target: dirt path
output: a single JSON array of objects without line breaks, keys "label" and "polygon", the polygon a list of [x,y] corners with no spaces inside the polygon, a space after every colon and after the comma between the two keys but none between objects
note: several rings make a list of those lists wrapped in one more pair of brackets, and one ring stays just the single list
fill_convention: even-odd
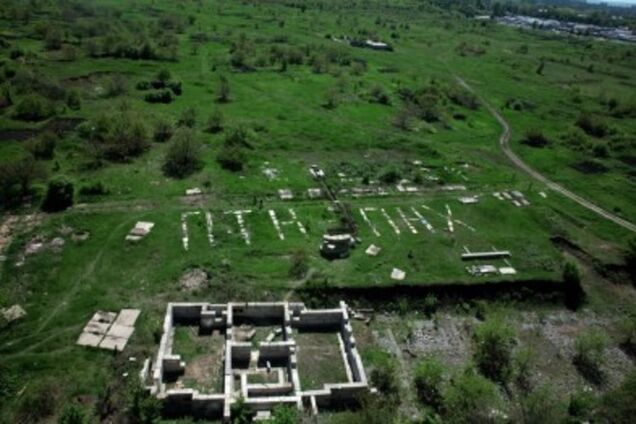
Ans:
[{"label": "dirt path", "polygon": [[545,184],[551,189],[559,193],[600,216],[615,223],[620,226],[628,230],[636,233],[636,225],[622,218],[611,213],[591,202],[570,191],[562,186],[550,180],[540,173],[528,165],[518,156],[512,150],[509,143],[511,135],[511,129],[509,124],[503,117],[496,108],[479,96],[472,87],[461,78],[456,76],[457,81],[467,90],[476,95],[489,112],[492,114],[502,127],[502,132],[499,139],[499,143],[502,150],[511,162],[519,169],[525,172],[535,179]]}]

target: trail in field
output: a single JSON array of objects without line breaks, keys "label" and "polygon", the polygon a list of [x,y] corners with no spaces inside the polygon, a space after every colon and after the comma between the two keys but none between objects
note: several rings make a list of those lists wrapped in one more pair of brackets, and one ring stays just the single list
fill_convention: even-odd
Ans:
[{"label": "trail in field", "polygon": [[40,334],[42,331],[60,311],[62,308],[67,307],[72,298],[76,295],[81,286],[84,281],[93,276],[96,266],[101,259],[105,250],[109,247],[110,243],[115,236],[119,234],[119,230],[126,225],[130,225],[130,221],[126,220],[118,225],[110,234],[108,238],[93,260],[88,264],[83,274],[74,281],[73,285],[66,293],[62,301],[58,303],[49,313],[46,318],[35,331],[34,334]]},{"label": "trail in field", "polygon": [[509,124],[503,117],[496,108],[479,96],[472,87],[461,78],[455,75],[458,82],[467,90],[476,95],[489,112],[492,114],[502,127],[502,132],[499,139],[499,143],[503,152],[512,163],[516,167],[542,183],[546,184],[550,188],[598,215],[632,232],[636,232],[636,225],[604,209],[572,192],[560,185],[552,181],[528,165],[518,156],[513,152],[510,146],[509,141],[511,137],[511,128]]}]

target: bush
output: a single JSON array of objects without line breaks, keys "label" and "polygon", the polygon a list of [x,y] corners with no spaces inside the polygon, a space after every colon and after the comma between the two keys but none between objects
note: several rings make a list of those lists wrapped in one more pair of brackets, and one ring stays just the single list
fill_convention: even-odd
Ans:
[{"label": "bush", "polygon": [[266,424],[296,424],[300,422],[300,418],[299,413],[297,408],[290,406],[283,405],[279,405],[274,407],[272,411],[272,417],[266,421]]},{"label": "bush", "polygon": [[599,422],[603,422],[617,424],[628,424],[633,422],[636,415],[636,371],[631,370],[619,387],[613,389],[607,392],[601,399],[599,410]]},{"label": "bush", "polygon": [[217,101],[220,103],[228,103],[230,100],[230,87],[229,82],[225,76],[221,75],[219,78],[219,81],[217,91]]},{"label": "bush", "polygon": [[73,198],[74,188],[72,183],[64,179],[57,179],[49,182],[48,185],[46,194],[41,207],[42,210],[50,213],[62,211],[68,209],[73,203]]},{"label": "bush", "polygon": [[606,123],[598,118],[592,116],[588,114],[583,114],[576,120],[576,125],[580,128],[587,134],[594,137],[600,138],[605,137],[609,133],[609,129]]},{"label": "bush", "polygon": [[83,408],[78,405],[74,404],[69,404],[64,407],[58,419],[58,424],[87,424],[89,421],[86,412]]},{"label": "bush", "polygon": [[586,388],[588,389],[579,390],[571,394],[568,406],[568,415],[575,419],[573,421],[578,423],[585,422],[591,422],[596,410],[598,401],[591,388]]},{"label": "bush", "polygon": [[564,265],[563,274],[564,293],[566,306],[567,306],[571,309],[577,309],[583,302],[585,298],[585,294],[581,285],[580,275],[577,266],[569,262]]},{"label": "bush", "polygon": [[578,336],[575,341],[575,354],[573,360],[574,364],[583,377],[595,384],[601,384],[603,381],[603,375],[601,369],[604,359],[604,354],[607,343],[607,339],[604,334],[597,330],[591,330]]},{"label": "bush", "polygon": [[136,85],[136,89],[141,91],[145,91],[150,89],[151,88],[151,84],[149,81],[143,80],[144,81],[139,81]]},{"label": "bush", "polygon": [[439,412],[443,406],[442,385],[444,381],[446,370],[442,364],[437,359],[429,358],[420,361],[416,366],[414,373],[414,382],[419,400],[424,404],[429,406]]},{"label": "bush", "polygon": [[156,122],[153,134],[153,141],[161,143],[166,142],[170,140],[173,136],[174,130],[171,124],[164,120]]},{"label": "bush", "polygon": [[193,107],[189,107],[182,112],[177,122],[177,126],[181,127],[185,127],[192,128],[196,125],[196,121],[197,115],[196,111]]},{"label": "bush", "polygon": [[92,184],[80,187],[79,194],[85,196],[96,196],[105,195],[109,194],[109,190],[103,185],[103,183],[98,181]]},{"label": "bush", "polygon": [[505,415],[502,411],[503,402],[495,384],[478,374],[472,369],[468,369],[453,380],[452,384],[447,388],[444,399],[445,416],[449,422],[484,424],[489,423],[506,422]]},{"label": "bush", "polygon": [[490,318],[476,328],[474,336],[476,344],[475,359],[478,369],[487,377],[495,381],[502,382],[506,382],[510,377],[512,370],[512,351],[514,343],[514,333],[511,327],[498,318]]},{"label": "bush", "polygon": [[7,161],[0,162],[0,207],[5,208],[15,207],[21,203],[25,196],[31,193],[31,184],[35,179],[43,176],[44,172],[41,166],[35,160],[32,156],[29,155],[17,160]]},{"label": "bush", "polygon": [[127,93],[128,89],[128,81],[126,77],[120,74],[116,74],[107,80],[105,93],[106,97],[115,97],[123,95]]},{"label": "bush", "polygon": [[308,258],[306,252],[303,250],[297,250],[292,255],[291,262],[291,266],[289,272],[290,277],[294,278],[299,280],[305,277],[309,269]]},{"label": "bush", "polygon": [[46,32],[44,40],[44,46],[46,50],[59,50],[62,46],[63,40],[62,33],[59,29],[55,28],[49,28]]},{"label": "bush", "polygon": [[632,238],[628,243],[627,248],[624,255],[624,259],[625,265],[630,276],[632,284],[636,285],[636,238]]},{"label": "bush", "polygon": [[179,129],[175,134],[172,142],[168,150],[164,159],[163,170],[166,175],[176,178],[184,178],[199,170],[203,167],[203,163],[200,158],[201,147],[199,142],[195,139],[193,131],[186,129]]},{"label": "bush", "polygon": [[30,140],[26,143],[26,147],[35,159],[49,160],[53,158],[55,149],[58,141],[58,137],[54,133],[50,132],[46,132],[38,137]]},{"label": "bush", "polygon": [[224,118],[222,113],[219,109],[215,109],[209,117],[206,126],[206,131],[212,133],[217,133],[222,131]]},{"label": "bush", "polygon": [[179,81],[172,81],[167,84],[167,87],[175,94],[173,95],[180,96],[182,93],[182,83]]},{"label": "bush", "polygon": [[72,90],[68,92],[66,100],[66,105],[72,110],[77,110],[81,109],[81,98],[80,93],[76,90]]},{"label": "bush", "polygon": [[37,94],[30,94],[21,99],[16,105],[13,114],[13,118],[26,121],[40,121],[48,118],[54,114],[54,107],[47,99]]},{"label": "bush", "polygon": [[379,180],[383,183],[388,184],[392,184],[396,183],[401,179],[401,175],[397,170],[393,169],[387,171],[380,175]]},{"label": "bush", "polygon": [[97,122],[96,132],[105,131],[104,138],[100,146],[103,156],[107,159],[117,161],[125,161],[132,157],[136,157],[142,154],[149,146],[149,132],[142,118],[130,112],[125,112],[113,115],[110,119],[103,116],[97,119],[102,119],[106,118],[106,122]]},{"label": "bush", "polygon": [[532,147],[540,148],[544,147],[549,144],[549,141],[540,130],[532,129],[527,131],[524,137],[521,141],[522,143]]},{"label": "bush", "polygon": [[391,105],[391,100],[389,94],[385,91],[383,87],[377,85],[372,88],[370,92],[370,97],[372,102],[378,103],[384,105]]},{"label": "bush", "polygon": [[244,152],[244,149],[237,146],[230,146],[224,145],[221,149],[217,156],[217,161],[223,169],[234,172],[239,172],[243,170],[246,162],[247,158]]},{"label": "bush", "polygon": [[370,376],[373,386],[375,387],[386,396],[394,396],[399,393],[398,370],[398,365],[395,359],[387,354],[379,355],[374,359],[373,366]]},{"label": "bush", "polygon": [[152,424],[160,417],[161,405],[159,400],[155,397],[149,394],[142,385],[139,379],[133,378],[129,380],[127,388],[127,407],[126,411],[127,415],[132,422],[138,424]]},{"label": "bush", "polygon": [[55,392],[55,388],[52,383],[47,382],[30,388],[22,398],[18,407],[18,412],[19,422],[30,423],[37,423],[42,422],[53,414],[55,410],[55,406],[56,398],[51,395]]},{"label": "bush", "polygon": [[566,415],[565,406],[560,402],[558,397],[552,388],[548,385],[544,385],[534,390],[521,400],[521,406],[523,417],[523,422],[527,424],[559,424],[563,423]]},{"label": "bush", "polygon": [[161,103],[166,104],[171,103],[174,99],[172,91],[168,90],[161,90],[157,91],[148,93],[144,96],[144,100],[149,103]]}]

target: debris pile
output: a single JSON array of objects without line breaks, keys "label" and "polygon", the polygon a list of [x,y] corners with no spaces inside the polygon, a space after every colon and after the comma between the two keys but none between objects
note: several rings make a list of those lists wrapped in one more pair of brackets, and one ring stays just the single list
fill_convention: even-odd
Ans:
[{"label": "debris pile", "polygon": [[135,242],[139,241],[149,234],[155,224],[151,222],[139,221],[135,225],[130,231],[126,237],[125,240]]}]

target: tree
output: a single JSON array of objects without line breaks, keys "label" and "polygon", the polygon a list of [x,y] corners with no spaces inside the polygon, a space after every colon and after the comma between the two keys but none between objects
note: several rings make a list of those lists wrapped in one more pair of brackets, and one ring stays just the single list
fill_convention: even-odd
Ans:
[{"label": "tree", "polygon": [[59,50],[62,46],[63,39],[61,31],[57,28],[50,27],[47,31],[45,35],[44,42],[44,46],[46,50]]},{"label": "tree", "polygon": [[170,71],[166,68],[163,68],[158,72],[157,76],[157,80],[164,84],[164,85],[171,80],[171,75]]},{"label": "tree", "polygon": [[445,417],[452,423],[461,423],[490,424],[500,422],[507,422],[507,418],[502,409],[503,403],[499,392],[496,385],[487,379],[477,373],[471,368],[469,368],[454,379],[446,391],[444,398]]},{"label": "tree", "polygon": [[217,161],[223,169],[234,172],[238,172],[242,171],[245,165],[247,158],[244,152],[243,148],[236,146],[232,146],[224,145],[221,149],[217,155]]},{"label": "tree", "polygon": [[230,85],[228,79],[224,75],[220,75],[219,79],[217,91],[217,101],[220,103],[228,103],[230,100]]},{"label": "tree", "polygon": [[602,384],[604,377],[601,368],[604,362],[604,354],[608,340],[604,334],[597,330],[590,330],[578,336],[575,341],[575,354],[573,359],[573,363],[582,375],[591,382],[595,384]]},{"label": "tree", "polygon": [[164,159],[163,170],[166,175],[176,178],[184,178],[199,170],[203,167],[203,163],[200,158],[200,152],[201,148],[200,144],[194,137],[193,131],[188,129],[179,129],[175,134]]},{"label": "tree", "polygon": [[251,424],[253,415],[252,413],[242,397],[235,402],[231,405],[231,420],[232,424]]},{"label": "tree", "polygon": [[512,370],[512,351],[514,343],[514,333],[511,327],[498,318],[491,318],[476,328],[474,337],[476,344],[475,359],[478,369],[487,377],[495,381],[502,382],[506,382],[510,377]]},{"label": "tree", "polygon": [[79,110],[81,107],[81,97],[80,93],[76,90],[70,90],[67,95],[66,102],[67,106],[72,110]]},{"label": "tree", "polygon": [[432,408],[439,413],[443,405],[442,386],[445,378],[446,370],[444,366],[436,359],[432,358],[428,358],[420,361],[416,366],[414,373],[414,382],[420,402]]},{"label": "tree", "polygon": [[534,147],[541,148],[546,146],[549,142],[548,140],[540,130],[536,129],[531,129],[526,132],[524,137],[521,142],[529,146]]},{"label": "tree", "polygon": [[41,207],[42,210],[50,213],[62,211],[72,206],[73,202],[74,187],[72,183],[62,178],[49,181],[46,194]]},{"label": "tree", "polygon": [[579,271],[575,264],[568,262],[564,265],[563,272],[563,278],[565,302],[568,307],[572,309],[577,309],[583,302],[585,298],[585,294],[581,285],[581,281]]}]

